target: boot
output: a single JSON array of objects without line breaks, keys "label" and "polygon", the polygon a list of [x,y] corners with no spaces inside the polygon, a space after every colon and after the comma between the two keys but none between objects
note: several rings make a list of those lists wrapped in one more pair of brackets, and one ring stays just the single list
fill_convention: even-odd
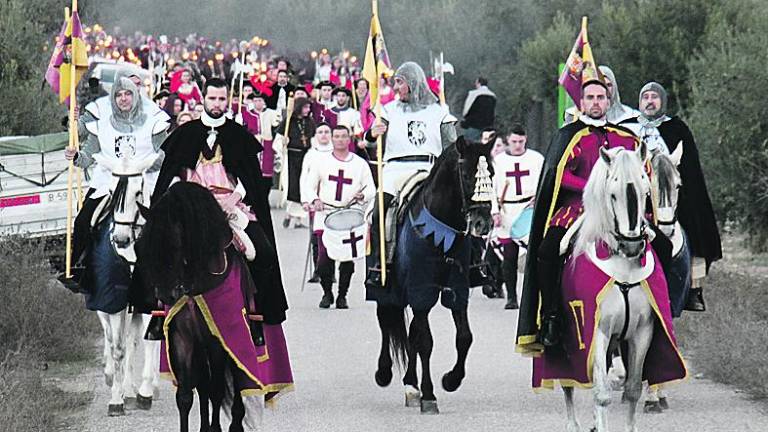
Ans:
[{"label": "boot", "polygon": [[319,307],[322,309],[328,309],[334,302],[334,297],[332,291],[332,283],[324,281],[320,283],[322,283],[323,287],[323,291],[324,293],[320,302]]},{"label": "boot", "polygon": [[349,287],[353,270],[354,272],[354,264],[352,263],[352,272],[347,268],[347,263],[342,263],[340,266],[339,278],[338,293],[338,297],[336,300],[336,309],[347,309],[349,308],[346,297]]},{"label": "boot", "polygon": [[505,305],[505,310],[514,310],[519,309],[516,292],[517,282],[518,277],[517,270],[517,256],[513,258],[505,258],[502,264],[502,271],[504,280],[507,290],[507,301]]},{"label": "boot", "polygon": [[541,298],[541,310],[542,316],[541,325],[537,337],[538,341],[546,347],[553,347],[559,345],[561,336],[561,325],[558,313],[559,308],[558,295],[560,287],[559,284],[559,266],[555,263],[539,258],[537,264],[537,275]]},{"label": "boot", "polygon": [[696,288],[691,288],[688,294],[687,301],[684,310],[690,311],[701,312],[706,311],[706,307],[703,296],[703,289],[700,287]]},{"label": "boot", "polygon": [[506,310],[515,310],[519,309],[516,293],[514,288],[507,288],[507,301],[504,308]]}]

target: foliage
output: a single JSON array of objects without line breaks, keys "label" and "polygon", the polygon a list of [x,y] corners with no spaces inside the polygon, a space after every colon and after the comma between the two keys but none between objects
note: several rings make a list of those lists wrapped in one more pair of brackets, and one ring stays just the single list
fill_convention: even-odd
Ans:
[{"label": "foliage", "polygon": [[768,123],[768,107],[764,99],[768,73],[765,67],[768,57],[765,47],[768,43],[768,5],[755,1],[748,13],[734,11],[724,7],[711,17],[706,41],[699,55],[691,61],[690,82],[694,103],[691,113],[692,130],[696,133],[702,154],[702,160],[709,182],[710,192],[720,220],[734,220],[751,235],[749,240],[753,249],[765,251],[768,247],[768,230],[765,225],[768,215]]},{"label": "foliage", "polygon": [[[42,50],[46,43],[52,44],[54,38],[60,29],[64,18],[64,3],[56,0],[38,0],[34,1],[14,0],[5,0],[0,3],[0,98],[3,102],[3,107],[0,111],[0,136],[13,135],[32,135],[52,132],[62,129],[61,120],[67,113],[58,103],[56,95],[48,88],[43,79],[51,53],[50,49]],[[88,8],[80,14],[87,16]]]}]

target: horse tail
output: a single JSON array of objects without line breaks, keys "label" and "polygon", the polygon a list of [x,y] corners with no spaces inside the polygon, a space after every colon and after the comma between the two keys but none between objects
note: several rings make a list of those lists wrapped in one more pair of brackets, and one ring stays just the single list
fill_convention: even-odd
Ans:
[{"label": "horse tail", "polygon": [[389,348],[393,361],[404,369],[407,363],[407,357],[408,335],[406,326],[405,309],[399,306],[379,304],[377,308],[377,315],[382,333],[388,336]]}]

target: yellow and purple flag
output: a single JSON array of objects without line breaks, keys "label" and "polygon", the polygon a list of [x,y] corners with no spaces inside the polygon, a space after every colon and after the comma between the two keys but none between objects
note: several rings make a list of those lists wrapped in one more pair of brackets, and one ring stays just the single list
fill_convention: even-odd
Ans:
[{"label": "yellow and purple flag", "polygon": [[[75,9],[70,18],[66,20],[58,37],[45,76],[46,80],[54,91],[58,94],[60,103],[69,104],[71,80],[74,79],[76,86],[88,66],[88,60],[86,44],[83,38],[83,31],[79,16]],[[71,64],[75,65],[75,76],[71,77]]]},{"label": "yellow and purple flag", "polygon": [[379,80],[382,74],[392,75],[391,65],[378,16],[377,2],[373,1],[373,10],[363,67],[362,76],[369,82],[369,103],[372,110],[378,102],[378,94]]},{"label": "yellow and purple flag", "polygon": [[560,76],[558,81],[562,86],[577,106],[580,107],[581,94],[583,84],[592,81],[604,81],[603,77],[596,64],[587,35],[587,17],[583,17],[582,22],[582,27],[565,64],[565,67]]}]

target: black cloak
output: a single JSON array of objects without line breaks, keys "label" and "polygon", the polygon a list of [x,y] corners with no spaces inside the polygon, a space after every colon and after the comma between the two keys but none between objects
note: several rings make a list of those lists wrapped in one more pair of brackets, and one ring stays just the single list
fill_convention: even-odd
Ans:
[{"label": "black cloak", "polygon": [[[257,218],[257,222],[251,222],[246,230],[258,251],[261,247],[256,242],[265,242],[264,238],[254,238],[254,224],[258,224],[269,243],[268,248],[275,253],[268,266],[258,260],[247,262],[257,288],[257,299],[259,311],[263,314],[266,324],[278,324],[284,321],[288,307],[282,282],[267,192],[260,184],[262,177],[258,155],[262,148],[261,144],[242,126],[231,120],[227,119],[225,123],[216,129],[218,133],[217,144],[221,146],[224,167],[228,174],[235,176],[242,184],[246,192],[243,202],[250,206]],[[201,120],[193,120],[175,130],[162,145],[165,157],[152,198],[152,203],[157,202],[161,195],[168,189],[173,178],[180,175],[185,168],[194,169],[202,151],[210,152],[206,139],[210,128],[205,126]]]}]

